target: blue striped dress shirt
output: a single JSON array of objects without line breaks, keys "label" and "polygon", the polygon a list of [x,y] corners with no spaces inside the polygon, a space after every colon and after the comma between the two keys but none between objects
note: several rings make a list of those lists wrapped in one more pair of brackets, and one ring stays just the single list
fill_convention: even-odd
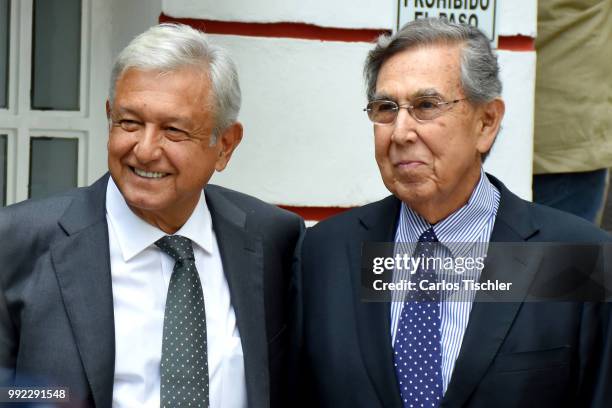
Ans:
[{"label": "blue striped dress shirt", "polygon": [[[428,228],[432,227],[441,244],[434,256],[439,257],[468,258],[485,257],[498,208],[501,194],[490,182],[482,169],[480,179],[467,204],[443,220],[432,226],[423,218],[416,213],[405,203],[401,204],[400,216],[395,236],[396,252],[412,254],[419,236]],[[440,315],[441,321],[442,374],[443,392],[446,392],[463,339],[475,293],[474,291],[457,291],[451,293],[442,291],[441,296]],[[405,292],[397,291],[392,294],[391,311],[391,326],[392,346],[395,342],[395,336],[402,311]],[[465,274],[458,274],[451,270],[438,270],[440,278],[450,282],[458,282],[469,277]],[[410,273],[406,270],[395,270],[394,281],[410,280]],[[474,268],[469,278],[478,281],[481,271]]]}]

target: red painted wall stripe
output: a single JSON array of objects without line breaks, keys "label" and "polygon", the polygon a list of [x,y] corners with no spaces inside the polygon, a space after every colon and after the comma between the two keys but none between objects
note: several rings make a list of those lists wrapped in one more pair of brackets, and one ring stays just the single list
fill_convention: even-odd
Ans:
[{"label": "red painted wall stripe", "polygon": [[[186,24],[211,34],[218,34],[278,38],[292,38],[325,41],[354,42],[372,42],[381,34],[389,33],[391,31],[384,29],[353,29],[324,27],[303,23],[256,23],[236,22],[183,18],[175,18],[162,13],[159,18],[159,22],[173,22]],[[520,36],[500,36],[498,40],[498,49],[517,51],[534,51],[534,39],[530,37]]]},{"label": "red painted wall stripe", "polygon": [[519,35],[516,36],[500,36],[498,39],[498,49],[504,50],[517,51],[535,51],[535,38]]},{"label": "red painted wall stripe", "polygon": [[351,208],[331,207],[307,207],[293,206],[279,205],[279,207],[295,213],[299,215],[306,220],[315,221],[320,221],[322,220],[350,209]]},{"label": "red painted wall stripe", "polygon": [[300,23],[257,23],[235,22],[181,18],[175,18],[167,16],[162,13],[159,19],[160,22],[173,22],[186,24],[210,34],[220,34],[259,37],[284,38],[293,38],[326,41],[353,42],[372,42],[380,35],[388,32],[388,30],[364,29],[353,29],[322,27],[310,24]]}]

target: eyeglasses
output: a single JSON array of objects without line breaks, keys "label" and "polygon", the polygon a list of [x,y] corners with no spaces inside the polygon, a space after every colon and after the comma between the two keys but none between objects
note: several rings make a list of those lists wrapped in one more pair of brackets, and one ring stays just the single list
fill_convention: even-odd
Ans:
[{"label": "eyeglasses", "polygon": [[448,110],[453,105],[468,98],[463,98],[450,101],[446,101],[436,96],[422,96],[414,99],[411,103],[400,105],[393,101],[382,99],[369,102],[364,110],[367,112],[369,118],[373,123],[381,125],[390,125],[395,124],[400,108],[406,108],[411,116],[418,122],[433,120]]}]

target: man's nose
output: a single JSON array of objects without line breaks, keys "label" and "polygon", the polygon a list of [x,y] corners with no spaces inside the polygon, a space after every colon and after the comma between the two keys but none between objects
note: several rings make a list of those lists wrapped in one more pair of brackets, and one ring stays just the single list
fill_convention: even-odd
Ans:
[{"label": "man's nose", "polygon": [[157,160],[161,157],[161,152],[163,140],[163,136],[160,129],[156,126],[152,125],[146,125],[141,134],[133,150],[136,157],[141,163],[145,163]]},{"label": "man's nose", "polygon": [[395,122],[393,126],[392,141],[396,143],[401,143],[414,142],[418,136],[416,130],[418,123],[414,117],[410,113],[408,108],[402,107],[398,110],[397,116]]}]

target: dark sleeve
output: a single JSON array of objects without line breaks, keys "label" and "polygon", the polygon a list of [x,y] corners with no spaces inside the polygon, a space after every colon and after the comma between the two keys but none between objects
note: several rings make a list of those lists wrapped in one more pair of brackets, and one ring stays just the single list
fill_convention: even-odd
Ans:
[{"label": "dark sleeve", "polygon": [[48,251],[49,246],[56,237],[63,235],[62,230],[57,227],[57,220],[71,201],[70,196],[62,198],[37,202],[29,200],[6,207],[0,209],[0,366],[0,386],[13,383],[19,344],[19,336],[20,324],[18,310],[23,291],[29,280],[35,264],[42,255]]},{"label": "dark sleeve", "polygon": [[319,406],[315,401],[309,365],[307,356],[305,355],[304,316],[305,311],[304,307],[302,250],[304,243],[305,233],[303,233],[296,247],[293,263],[289,302],[290,306],[289,313],[289,342],[288,365],[288,392],[289,398],[287,406],[302,408]]},{"label": "dark sleeve", "polygon": [[8,238],[14,236],[13,232],[12,217],[8,209],[0,209],[0,237],[2,237],[2,242],[0,245],[0,386],[6,386],[14,383],[17,343],[17,337],[16,332],[9,308],[9,303],[7,299],[7,293],[9,282],[15,279],[16,271],[15,259],[18,258],[14,252],[14,247],[15,241]]},{"label": "dark sleeve", "polygon": [[16,342],[15,330],[9,312],[4,289],[0,281],[0,386],[6,386],[12,384],[14,381],[15,368]]}]

